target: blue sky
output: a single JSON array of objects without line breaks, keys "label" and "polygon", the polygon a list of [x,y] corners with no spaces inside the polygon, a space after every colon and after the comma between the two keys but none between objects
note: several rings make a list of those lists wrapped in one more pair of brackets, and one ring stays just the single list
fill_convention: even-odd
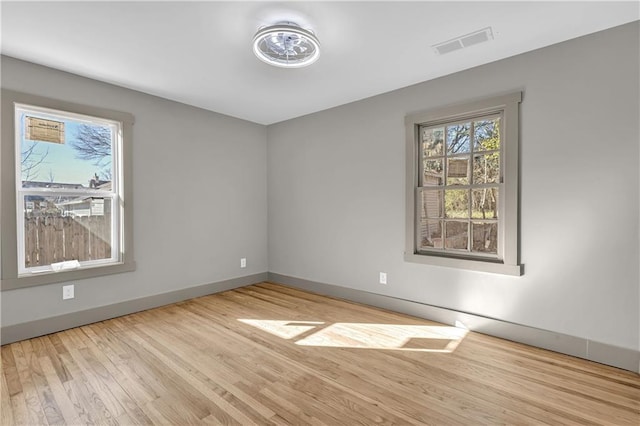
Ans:
[{"label": "blue sky", "polygon": [[[81,123],[71,120],[62,120],[65,124],[65,143],[61,144],[46,142],[33,141],[25,139],[25,129],[24,118],[26,114],[22,113],[20,119],[22,132],[21,133],[21,153],[34,144],[36,145],[31,158],[38,159],[43,155],[47,153],[43,162],[32,171],[29,180],[34,181],[50,181],[50,176],[53,175],[54,182],[59,183],[81,184],[86,187],[89,187],[89,182],[96,172],[99,174],[103,167],[94,165],[94,160],[82,160],[77,158],[76,151],[70,143],[76,138],[79,127]],[[31,117],[35,114],[29,114]],[[25,177],[23,172],[23,181]]]}]

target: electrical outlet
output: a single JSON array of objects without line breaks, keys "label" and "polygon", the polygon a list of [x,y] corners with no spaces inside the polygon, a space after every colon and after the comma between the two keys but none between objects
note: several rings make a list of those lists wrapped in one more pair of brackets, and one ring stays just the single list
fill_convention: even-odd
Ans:
[{"label": "electrical outlet", "polygon": [[63,300],[69,299],[73,299],[75,297],[74,294],[74,285],[66,285],[62,287],[63,291]]},{"label": "electrical outlet", "polygon": [[380,272],[379,275],[379,283],[382,284],[386,285],[387,283],[387,273],[383,272]]},{"label": "electrical outlet", "polygon": [[247,259],[245,258],[241,258],[240,261],[240,267],[242,268],[246,268],[247,266]]}]

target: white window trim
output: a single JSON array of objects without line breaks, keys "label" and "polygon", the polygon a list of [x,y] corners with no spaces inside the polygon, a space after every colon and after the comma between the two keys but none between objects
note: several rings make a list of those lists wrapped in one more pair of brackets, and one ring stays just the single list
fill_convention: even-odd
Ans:
[{"label": "white window trim", "polygon": [[[20,208],[24,201],[23,197],[31,195],[38,195],[42,196],[53,195],[98,197],[111,199],[111,213],[114,217],[111,221],[111,250],[109,258],[81,262],[80,268],[89,268],[122,263],[120,250],[121,234],[120,222],[124,212],[119,201],[122,190],[122,183],[120,178],[122,157],[122,129],[123,125],[120,121],[88,116],[70,112],[50,109],[39,106],[14,103],[15,130],[21,126],[20,113],[31,114],[31,113],[57,120],[71,120],[90,124],[107,126],[113,129],[112,136],[112,165],[113,169],[112,184],[112,190],[108,193],[97,189],[55,190],[44,188],[22,188],[21,182],[22,178],[21,170],[16,166],[16,208]],[[52,265],[46,265],[31,267],[25,267],[24,214],[17,214],[18,277],[24,277],[32,274],[55,273]],[[15,145],[16,165],[21,163],[22,158],[21,146],[22,140],[22,129],[15,132]]]},{"label": "white window trim", "polygon": [[[406,218],[405,250],[404,259],[409,262],[518,276],[523,274],[524,268],[519,259],[519,151],[519,105],[522,100],[522,92],[515,92],[509,94],[435,109],[409,115],[405,118],[406,134],[406,204],[405,208]],[[502,159],[504,181],[501,185],[501,226],[502,260],[456,257],[448,256],[444,253],[417,253],[416,242],[416,234],[417,228],[415,203],[418,183],[418,130],[420,125],[439,122],[447,122],[474,115],[487,114],[501,110],[503,114],[502,123]]]},{"label": "white window trim", "polygon": [[[1,289],[7,290],[39,285],[83,279],[135,270],[135,263],[133,255],[133,204],[132,183],[132,128],[134,120],[131,114],[76,104],[8,90],[2,89],[1,99],[2,139],[1,153],[2,179],[0,189],[0,222],[2,226],[2,240],[0,248],[1,259]],[[122,209],[120,216],[122,221],[117,231],[121,252],[116,254],[117,262],[111,261],[107,264],[102,261],[91,262],[78,269],[53,272],[47,270],[43,273],[23,273],[19,269],[18,240],[20,232],[17,228],[17,207],[18,193],[16,184],[18,177],[16,166],[16,128],[15,105],[24,105],[68,112],[70,117],[74,114],[99,118],[120,123],[122,145],[121,181],[114,184],[119,185],[120,201],[111,207]]]}]

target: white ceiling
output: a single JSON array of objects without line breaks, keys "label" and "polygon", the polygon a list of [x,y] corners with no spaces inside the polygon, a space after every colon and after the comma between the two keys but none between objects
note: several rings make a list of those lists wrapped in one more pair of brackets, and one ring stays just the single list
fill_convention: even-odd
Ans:
[{"label": "white ceiling", "polygon": [[[271,124],[371,96],[640,19],[639,2],[454,2],[154,2],[12,2],[2,1],[2,53],[7,55],[263,124]],[[313,66],[301,69],[286,69],[271,67],[254,57],[251,46],[253,35],[259,27],[285,20],[292,21],[314,30],[322,45],[322,56]],[[440,56],[430,46],[489,26],[493,28],[494,40]]]}]

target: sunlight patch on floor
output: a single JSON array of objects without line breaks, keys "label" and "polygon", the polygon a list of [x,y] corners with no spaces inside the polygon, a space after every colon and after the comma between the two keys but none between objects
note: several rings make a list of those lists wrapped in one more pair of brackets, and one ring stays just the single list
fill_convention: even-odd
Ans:
[{"label": "sunlight patch on floor", "polygon": [[447,353],[453,352],[464,338],[468,331],[462,328],[446,326],[389,324],[351,323],[337,323],[325,325],[325,322],[305,321],[238,319],[242,322],[284,339],[290,340],[300,337],[294,344],[302,346],[346,348],[377,349]]},{"label": "sunlight patch on floor", "polygon": [[315,328],[319,325],[323,325],[325,322],[301,321],[262,320],[250,319],[239,319],[239,321],[255,327],[284,339],[292,339],[306,332]]}]

